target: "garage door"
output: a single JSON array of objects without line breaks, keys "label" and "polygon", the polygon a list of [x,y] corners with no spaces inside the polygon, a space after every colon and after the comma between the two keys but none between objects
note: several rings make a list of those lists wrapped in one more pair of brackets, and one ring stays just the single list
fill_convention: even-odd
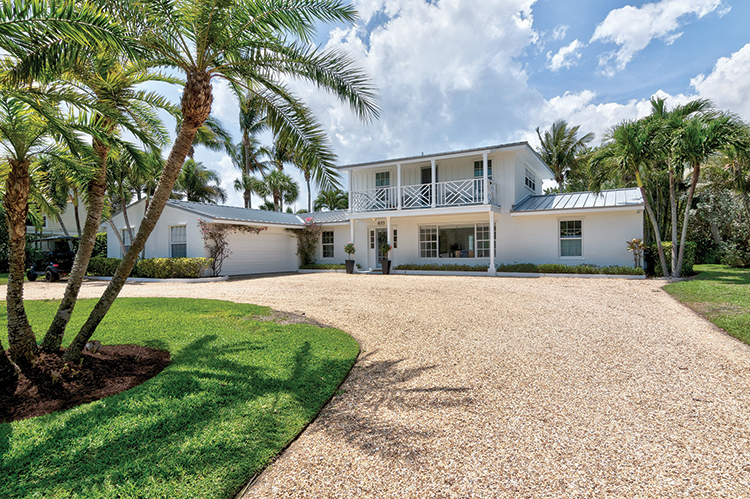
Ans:
[{"label": "garage door", "polygon": [[230,234],[227,239],[232,254],[224,261],[221,274],[228,275],[266,273],[294,271],[298,270],[298,263],[296,239],[292,238],[288,233],[270,229],[275,232],[265,231],[257,235],[238,233]]}]

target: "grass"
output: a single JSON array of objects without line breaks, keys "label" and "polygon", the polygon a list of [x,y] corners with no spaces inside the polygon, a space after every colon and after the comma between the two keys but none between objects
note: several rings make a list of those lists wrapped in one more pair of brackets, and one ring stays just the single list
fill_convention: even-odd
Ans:
[{"label": "grass", "polygon": [[[63,412],[0,425],[0,497],[89,498],[230,498],[274,457],[318,414],[355,362],[360,348],[350,336],[340,330],[307,324],[282,325],[274,321],[262,322],[257,317],[271,313],[268,308],[213,300],[119,298],[94,336],[105,344],[136,344],[170,350],[172,363],[158,376],[132,390]],[[29,301],[26,308],[35,331],[43,331],[58,307],[55,301]],[[80,300],[70,324],[66,344],[94,306],[94,300]]]},{"label": "grass", "polygon": [[0,285],[6,285],[8,280],[8,273],[0,273]]},{"label": "grass", "polygon": [[709,320],[730,334],[746,343],[750,344],[750,269],[741,269],[718,265],[696,265],[693,269],[700,273],[692,279],[667,285],[664,289],[671,294],[681,302],[703,315]]}]

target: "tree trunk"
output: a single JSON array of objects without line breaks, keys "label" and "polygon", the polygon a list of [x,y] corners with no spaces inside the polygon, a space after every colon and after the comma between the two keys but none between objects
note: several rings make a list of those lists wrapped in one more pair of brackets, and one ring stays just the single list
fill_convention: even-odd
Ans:
[{"label": "tree trunk", "polygon": [[[125,226],[126,224],[126,229],[128,233],[130,242],[132,243],[134,239],[133,232],[132,228],[130,224],[127,212],[127,208],[124,195],[121,191],[120,196],[120,200]],[[122,189],[122,186],[119,188]]]},{"label": "tree trunk", "polygon": [[693,169],[693,173],[690,187],[688,193],[685,209],[681,235],[678,262],[674,276],[680,277],[682,273],[682,268],[684,257],[684,252],[686,241],[687,231],[689,220],[690,211],[694,194],[697,186],[700,172],[700,163],[696,163]]},{"label": "tree trunk", "polygon": [[79,202],[77,192],[74,199],[73,207],[74,209],[74,216],[76,224],[77,232],[79,239],[82,235],[82,234],[79,215]]},{"label": "tree trunk", "polygon": [[38,348],[34,333],[28,321],[23,300],[23,291],[25,268],[26,230],[26,222],[28,214],[28,198],[30,181],[28,160],[18,161],[11,158],[10,163],[11,168],[6,183],[6,190],[4,201],[9,233],[9,273],[6,298],[7,307],[8,335],[10,358],[23,369],[36,359]]},{"label": "tree trunk", "polygon": [[212,102],[210,76],[206,73],[189,72],[182,99],[183,121],[167,160],[156,190],[129,250],[118,267],[110,283],[83,326],[65,353],[64,360],[70,362],[79,362],[83,348],[107,313],[124,285],[134,266],[138,256],[155,226],[169,198],[183,164],[191,148],[197,131],[209,116]]},{"label": "tree trunk", "polygon": [[660,230],[649,201],[639,173],[636,170],[636,179],[644,201],[645,207],[651,221],[656,239],[658,252],[659,253],[660,263],[662,267],[664,277],[670,277],[664,254]]},{"label": "tree trunk", "polygon": [[59,225],[60,225],[63,232],[66,237],[70,237],[70,235],[66,227],[62,218],[59,213],[56,213],[55,216],[57,220]]},{"label": "tree trunk", "polygon": [[721,245],[722,241],[718,226],[718,224],[714,221],[709,221],[709,227],[713,238],[716,245]]},{"label": "tree trunk", "polygon": [[115,225],[111,217],[108,221],[108,222],[110,226],[113,230],[117,238],[120,245],[123,256],[126,254],[126,249],[124,245],[124,242],[122,238],[118,228]]},{"label": "tree trunk", "polygon": [[246,190],[245,190],[243,194],[245,206],[245,208],[251,209],[251,197],[252,193],[250,191]]},{"label": "tree trunk", "polygon": [[106,190],[106,162],[109,151],[109,147],[94,138],[93,147],[99,161],[99,169],[89,183],[88,188],[89,209],[86,218],[82,235],[62,301],[42,343],[42,350],[49,352],[55,352],[60,349],[65,330],[73,312],[77,299],[96,241],[96,235],[99,229]]},{"label": "tree trunk", "polygon": [[677,226],[678,222],[677,217],[676,189],[675,182],[675,177],[673,169],[669,166],[669,190],[671,214],[671,239],[672,243],[671,248],[671,269],[672,275],[675,275],[677,264]]},{"label": "tree trunk", "polygon": [[311,195],[310,178],[310,174],[309,172],[305,172],[305,178],[307,186],[308,200],[308,213],[312,213],[312,202]]},{"label": "tree trunk", "polygon": [[6,355],[1,342],[0,343],[0,396],[12,396],[17,388],[18,376],[17,372],[10,360]]}]

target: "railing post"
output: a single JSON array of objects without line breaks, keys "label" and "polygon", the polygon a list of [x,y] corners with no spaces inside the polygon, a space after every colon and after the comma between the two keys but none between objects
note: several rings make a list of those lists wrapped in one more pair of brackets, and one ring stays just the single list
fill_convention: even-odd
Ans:
[{"label": "railing post", "polygon": [[433,158],[431,161],[431,207],[434,208],[436,207],[436,163]]},{"label": "railing post", "polygon": [[397,198],[398,196],[397,203],[397,210],[402,210],[402,173],[401,166],[400,162],[397,166]]},{"label": "railing post", "polygon": [[483,152],[483,204],[488,204],[488,154]]}]

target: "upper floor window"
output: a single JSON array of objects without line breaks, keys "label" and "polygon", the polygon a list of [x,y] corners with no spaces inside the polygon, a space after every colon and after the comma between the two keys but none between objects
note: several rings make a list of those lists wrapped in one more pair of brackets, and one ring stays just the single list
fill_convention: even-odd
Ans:
[{"label": "upper floor window", "polygon": [[533,172],[531,172],[527,167],[525,170],[525,186],[531,190],[535,192],[536,192],[536,177]]},{"label": "upper floor window", "polygon": [[[474,161],[474,177],[477,178],[483,177],[483,161]],[[488,179],[492,181],[492,160],[488,160],[487,165],[488,175]]]},{"label": "upper floor window", "polygon": [[334,231],[323,231],[321,236],[322,246],[322,254],[323,258],[334,258]]},{"label": "upper floor window", "polygon": [[376,187],[386,187],[390,185],[390,172],[386,171],[384,172],[377,172],[375,175]]},{"label": "upper floor window", "polygon": [[186,226],[182,225],[183,226],[174,226],[170,227],[171,258],[185,258],[187,255],[187,251]]},{"label": "upper floor window", "polygon": [[560,257],[582,257],[582,220],[564,220],[559,222],[560,228]]}]

